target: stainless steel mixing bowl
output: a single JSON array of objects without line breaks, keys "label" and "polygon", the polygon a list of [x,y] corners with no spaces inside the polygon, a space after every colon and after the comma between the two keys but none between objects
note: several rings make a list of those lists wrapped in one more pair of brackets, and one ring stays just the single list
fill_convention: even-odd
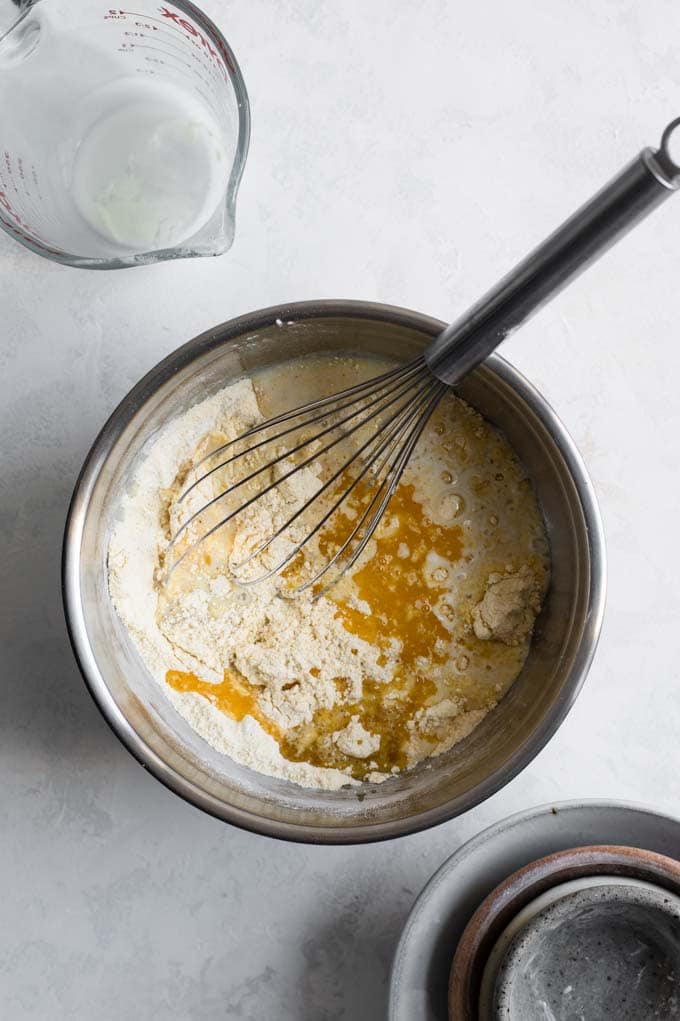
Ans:
[{"label": "stainless steel mixing bowl", "polygon": [[348,843],[390,838],[434,825],[466,811],[506,784],[538,753],[561,724],[579,692],[594,653],[601,626],[605,594],[605,557],[601,521],[594,493],[579,454],[558,418],[537,391],[508,362],[494,355],[460,385],[460,394],[505,433],[530,473],[547,523],[552,553],[552,583],[525,666],[507,695],[466,740],[446,753],[384,783],[334,792],[310,790],[253,772],[211,749],[179,716],[145,668],[109,599],[106,576],[107,544],[118,501],[148,441],[172,417],[242,375],[280,361],[315,352],[371,353],[406,359],[414,357],[444,326],[438,320],[394,307],[350,301],[320,301],[271,308],[235,319],[187,343],[159,364],[125,397],[96,440],[77,483],[66,527],[63,566],[64,603],[72,643],[86,683],[107,721],[132,754],[164,784],[192,803],[226,821],[268,835],[311,842]]}]

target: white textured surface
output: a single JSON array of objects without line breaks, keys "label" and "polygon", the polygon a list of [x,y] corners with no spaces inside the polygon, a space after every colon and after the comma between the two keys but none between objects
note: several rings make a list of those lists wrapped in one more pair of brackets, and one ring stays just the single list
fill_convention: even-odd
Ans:
[{"label": "white textured surface", "polygon": [[475,297],[680,111],[680,8],[675,0],[446,3],[345,0],[341,3],[212,0],[204,5],[226,31],[242,65],[253,104],[254,137],[239,204],[236,245],[225,258],[103,274],[57,268],[0,237],[2,471],[0,481],[2,679],[0,825],[2,924],[0,935],[0,1014],[8,1019],[209,1021],[225,1018],[288,1021],[372,1021],[383,1016],[387,973],[396,938],[418,888],[460,841],[512,810],[545,800],[593,795],[639,799],[677,813],[680,800],[680,709],[678,660],[680,440],[680,198],[673,200],[512,340],[506,351],[551,400],[584,452],[602,503],[610,558],[608,615],[600,650],[579,703],[549,747],[504,791],[460,820],[394,844],[347,849],[288,846],[232,830],[181,802],[140,769],[103,724],[79,677],[66,639],[59,592],[59,548],[68,499],[80,464],[99,425],[138,377],[172,348],[214,323],[273,302],[316,297],[356,297],[398,303],[449,319]]}]

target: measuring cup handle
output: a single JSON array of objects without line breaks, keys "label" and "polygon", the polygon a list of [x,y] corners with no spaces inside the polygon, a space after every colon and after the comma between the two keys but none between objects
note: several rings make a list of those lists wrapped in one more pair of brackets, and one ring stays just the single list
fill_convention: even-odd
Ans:
[{"label": "measuring cup handle", "polygon": [[574,214],[459,319],[445,329],[426,350],[425,358],[432,372],[445,383],[454,384],[485,359],[502,341],[633,227],[680,187],[680,167],[671,155],[671,137],[680,135],[680,117],[670,123],[664,132],[659,150],[647,148],[588,202]]}]

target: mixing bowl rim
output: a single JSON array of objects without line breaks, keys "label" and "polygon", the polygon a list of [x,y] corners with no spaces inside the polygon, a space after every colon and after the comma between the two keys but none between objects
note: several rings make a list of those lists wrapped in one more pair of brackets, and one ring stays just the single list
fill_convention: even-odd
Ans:
[{"label": "mixing bowl rim", "polygon": [[603,528],[594,488],[576,446],[550,404],[517,369],[496,353],[484,364],[519,396],[548,430],[566,464],[577,493],[585,521],[590,561],[589,595],[583,634],[560,696],[524,744],[490,775],[461,795],[425,812],[384,822],[316,826],[276,820],[224,803],[176,771],[143,740],[115,702],[90,647],[80,592],[80,556],[83,531],[91,493],[113,447],[132,418],[165,383],[203,355],[252,332],[283,323],[319,318],[356,318],[391,323],[434,336],[446,325],[441,321],[412,310],[372,302],[324,299],[271,306],[231,319],[196,336],[163,358],[123,397],[94,440],[76,482],[66,521],[62,554],[62,594],[68,634],[80,672],[95,703],[114,733],[141,765],[178,796],[219,819],[258,834],[305,843],[344,844],[374,842],[418,832],[458,816],[490,797],[522,771],[551,739],[568,714],[583,685],[598,644],[604,612],[606,583],[606,558]]}]

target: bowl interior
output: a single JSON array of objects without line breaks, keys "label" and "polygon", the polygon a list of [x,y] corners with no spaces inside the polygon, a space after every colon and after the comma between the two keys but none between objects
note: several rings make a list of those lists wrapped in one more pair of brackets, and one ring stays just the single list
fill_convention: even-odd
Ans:
[{"label": "bowl interior", "polygon": [[505,783],[535,755],[563,719],[583,680],[599,632],[603,584],[601,566],[594,562],[589,533],[599,536],[599,520],[587,478],[568,438],[548,406],[508,364],[495,356],[460,385],[459,393],[505,433],[530,474],[545,518],[552,552],[552,581],[525,667],[505,698],[471,735],[451,751],[381,785],[330,792],[303,789],[285,781],[260,775],[215,752],[180,718],[144,666],[110,602],[106,580],[107,545],[118,502],[147,444],[170,418],[243,375],[287,359],[314,353],[340,351],[412,359],[442,327],[437,321],[396,310],[335,305],[332,311],[296,305],[281,326],[267,313],[231,322],[186,345],[151,372],[124,400],[96,441],[76,491],[66,536],[64,586],[70,630],[83,673],[105,716],[133,753],[165,783],[206,810],[250,829],[298,839],[348,841],[393,836],[435,823],[471,807]]},{"label": "bowl interior", "polygon": [[517,932],[510,938],[496,975],[490,973],[489,984],[495,983],[492,1005],[480,1002],[480,1019],[521,1018],[525,1021],[538,1021],[545,1017],[618,1017],[623,1018],[672,1017],[680,975],[680,899],[668,891],[643,881],[591,876],[590,884],[573,890],[573,883],[552,891],[554,898],[541,904],[517,926]]}]

